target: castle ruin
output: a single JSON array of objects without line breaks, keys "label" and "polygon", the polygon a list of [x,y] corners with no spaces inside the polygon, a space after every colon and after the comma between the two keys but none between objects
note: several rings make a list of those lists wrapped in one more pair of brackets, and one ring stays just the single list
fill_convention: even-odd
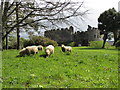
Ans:
[{"label": "castle ruin", "polygon": [[47,31],[45,33],[45,37],[47,37],[58,42],[59,44],[67,42],[68,43],[72,42],[76,42],[77,45],[86,46],[88,46],[90,41],[98,41],[102,40],[100,35],[100,31],[96,28],[95,27],[91,27],[89,24],[88,27],[87,31],[80,31],[82,32],[78,31],[74,33],[74,29],[71,25],[69,28],[62,29],[64,28],[60,29]]}]

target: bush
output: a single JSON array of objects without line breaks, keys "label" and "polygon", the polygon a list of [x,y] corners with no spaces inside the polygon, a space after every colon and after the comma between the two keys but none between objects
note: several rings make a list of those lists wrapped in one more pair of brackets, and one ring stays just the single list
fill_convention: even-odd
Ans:
[{"label": "bush", "polygon": [[41,45],[45,46],[49,45],[58,46],[57,42],[48,38],[47,38],[40,36],[35,36],[31,37],[29,40],[25,40],[24,43],[24,47],[28,46],[37,45]]},{"label": "bush", "polygon": [[74,42],[72,42],[67,45],[71,46],[72,46],[72,47],[76,45],[76,43]]},{"label": "bush", "polygon": [[119,49],[120,49],[120,40],[118,40],[115,45],[116,48]]},{"label": "bush", "polygon": [[[103,44],[103,41],[90,41],[90,47],[95,48],[101,48]],[[108,48],[112,46],[107,42],[106,41],[105,48]]]},{"label": "bush", "polygon": [[[52,44],[50,45],[58,46],[57,42],[48,38],[43,37],[39,36],[33,36],[29,39],[20,38],[20,49],[25,47],[28,46],[37,45],[41,45],[46,46]],[[17,47],[17,38],[14,36],[10,36],[8,42],[8,49],[16,49]],[[5,41],[4,41],[2,46],[3,48],[4,50],[5,48]]]}]

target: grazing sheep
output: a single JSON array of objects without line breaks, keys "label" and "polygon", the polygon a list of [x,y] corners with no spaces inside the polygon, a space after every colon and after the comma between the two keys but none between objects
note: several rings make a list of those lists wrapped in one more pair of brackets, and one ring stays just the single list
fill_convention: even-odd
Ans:
[{"label": "grazing sheep", "polygon": [[28,53],[27,52],[26,48],[23,48],[23,49],[19,51],[19,54],[20,56],[24,56]]},{"label": "grazing sheep", "polygon": [[19,51],[19,55],[22,56],[33,54],[37,54],[38,52],[38,47],[36,46],[29,46],[25,48],[23,48],[23,49]]},{"label": "grazing sheep", "polygon": [[61,48],[63,52],[68,52],[66,51],[71,52],[72,51],[72,47],[70,46],[66,46],[62,44],[61,47]]},{"label": "grazing sheep", "polygon": [[43,46],[41,45],[39,45],[38,48],[38,50],[43,50]]},{"label": "grazing sheep", "polygon": [[54,53],[54,46],[52,45],[48,45],[50,46],[47,46],[45,50],[46,56],[49,56]]},{"label": "grazing sheep", "polygon": [[27,48],[26,46],[26,50],[28,55],[33,54],[37,54],[38,52],[38,47],[36,46],[28,46]]}]

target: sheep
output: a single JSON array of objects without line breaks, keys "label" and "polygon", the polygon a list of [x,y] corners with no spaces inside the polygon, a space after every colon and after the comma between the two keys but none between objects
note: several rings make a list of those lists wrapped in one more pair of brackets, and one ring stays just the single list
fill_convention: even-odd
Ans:
[{"label": "sheep", "polygon": [[68,52],[66,51],[71,52],[72,51],[72,47],[70,46],[66,46],[62,44],[61,47],[61,48],[63,52]]},{"label": "sheep", "polygon": [[19,51],[19,54],[20,56],[24,56],[28,53],[27,52],[26,48],[23,48],[23,49]]},{"label": "sheep", "polygon": [[43,46],[41,45],[39,45],[38,48],[38,50],[43,50]]},{"label": "sheep", "polygon": [[38,47],[36,46],[30,46],[26,47],[27,56],[28,55],[33,54],[37,54],[38,52]]},{"label": "sheep", "polygon": [[38,52],[38,47],[36,46],[27,46],[27,47],[22,49],[22,50],[19,51],[19,55],[22,56],[33,54],[37,54]]},{"label": "sheep", "polygon": [[52,45],[50,45],[46,47],[45,50],[46,56],[51,56],[49,55],[54,54],[54,46]]}]

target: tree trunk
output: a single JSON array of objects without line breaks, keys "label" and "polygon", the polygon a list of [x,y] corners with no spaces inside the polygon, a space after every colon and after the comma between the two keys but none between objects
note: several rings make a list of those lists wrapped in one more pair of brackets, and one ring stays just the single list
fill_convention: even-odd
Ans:
[{"label": "tree trunk", "polygon": [[117,30],[113,32],[114,36],[114,41],[113,46],[114,46],[118,39],[118,37]]},{"label": "tree trunk", "polygon": [[17,28],[17,50],[21,49],[20,48],[20,37],[19,32],[19,28]]},{"label": "tree trunk", "polygon": [[20,37],[19,32],[19,28],[17,28],[17,50],[21,49],[20,48]]},{"label": "tree trunk", "polygon": [[[10,2],[8,2],[5,0],[4,4],[5,2],[4,9],[3,8],[3,2],[1,3],[2,5],[1,4],[2,16],[2,35],[6,34],[7,32],[7,27],[6,29],[7,25],[7,21],[6,23],[7,19],[7,11],[9,3]],[[3,43],[5,39],[6,40],[5,43],[5,49],[8,49],[8,35],[3,39],[2,37],[2,41]]]},{"label": "tree trunk", "polygon": [[2,39],[3,31],[2,27],[3,29],[2,24],[2,18],[3,6],[3,2],[1,2],[1,6],[0,11],[1,15],[0,13],[0,21],[1,19],[0,24],[0,31],[1,29],[0,34],[0,41],[1,47],[0,47],[3,51],[3,46],[2,48],[3,44]]},{"label": "tree trunk", "polygon": [[104,40],[102,48],[105,48],[105,44],[108,36],[108,33],[105,33],[103,39]]},{"label": "tree trunk", "polygon": [[[8,47],[8,36],[6,36],[6,43],[5,48],[7,51]],[[6,31],[6,33],[7,33],[7,32]]]},{"label": "tree trunk", "polygon": [[[19,31],[20,33],[19,28],[19,27],[18,24],[16,28],[17,30],[17,50],[21,49],[20,48],[20,38]],[[18,14],[18,5],[16,1],[16,20],[17,24],[19,23],[18,19],[19,21],[18,17],[19,19]]]}]

